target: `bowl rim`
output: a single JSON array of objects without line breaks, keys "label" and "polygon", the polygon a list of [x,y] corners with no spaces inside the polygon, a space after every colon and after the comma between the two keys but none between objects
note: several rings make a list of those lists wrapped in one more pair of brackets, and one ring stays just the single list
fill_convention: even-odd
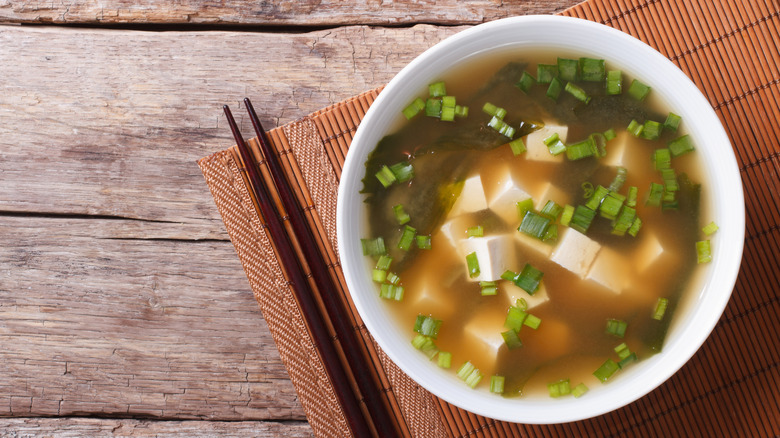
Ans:
[{"label": "bowl rim", "polygon": [[[478,25],[448,37],[416,57],[389,82],[365,114],[353,139],[342,170],[337,203],[337,228],[338,252],[347,285],[356,308],[368,330],[388,357],[413,380],[438,397],[467,411],[498,420],[536,424],[552,424],[594,417],[624,406],[647,394],[672,376],[692,357],[708,337],[724,310],[735,284],[744,244],[744,196],[736,158],[727,135],[712,107],[693,82],[667,58],[643,42],[614,28],[586,20],[570,17],[542,15],[530,15],[502,19]],[[607,42],[632,50],[631,58],[620,63],[635,65],[638,55],[664,76],[663,82],[680,88],[672,92],[662,87],[655,87],[675,111],[684,100],[683,120],[693,120],[688,132],[698,140],[707,139],[706,148],[718,153],[702,154],[706,172],[719,174],[713,185],[732,184],[725,193],[728,203],[720,198],[714,199],[712,209],[721,229],[714,238],[713,260],[687,320],[670,329],[675,342],[666,341],[664,351],[642,361],[637,366],[620,373],[620,392],[610,389],[616,385],[605,385],[590,398],[556,400],[530,399],[507,399],[472,390],[453,377],[424,363],[423,355],[409,359],[409,339],[402,348],[396,336],[383,329],[385,318],[375,313],[379,298],[372,294],[358,293],[374,286],[370,281],[359,243],[361,225],[354,211],[360,208],[362,196],[357,193],[363,176],[365,156],[387,132],[375,126],[389,128],[388,116],[391,106],[398,114],[410,95],[420,94],[419,89],[410,91],[409,83],[426,85],[432,73],[431,62],[436,61],[445,67],[472,57],[507,47],[524,47],[559,46],[558,39],[552,41],[541,29],[586,34],[600,44]],[[465,52],[471,46],[480,47],[497,38],[503,43],[475,52]],[[571,50],[586,44],[584,36]],[[588,52],[609,50],[599,46],[597,50],[581,49]],[[647,81],[652,86],[662,80]],[[602,56],[609,61],[615,57]]]}]

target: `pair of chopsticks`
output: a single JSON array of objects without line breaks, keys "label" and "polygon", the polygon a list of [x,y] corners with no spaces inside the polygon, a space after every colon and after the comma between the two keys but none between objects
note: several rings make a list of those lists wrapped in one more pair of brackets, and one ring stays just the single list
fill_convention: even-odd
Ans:
[{"label": "pair of chopsticks", "polygon": [[[296,255],[292,242],[283,225],[268,187],[259,173],[258,163],[250,152],[227,105],[223,108],[235,140],[250,183],[257,198],[259,208],[277,252],[278,256],[316,346],[322,357],[323,364],[354,436],[359,437],[377,436],[388,437],[398,436],[397,424],[382,399],[384,393],[367,371],[371,366],[359,344],[357,331],[351,326],[346,307],[338,297],[339,293],[328,271],[326,263],[317,246],[284,172],[278,157],[273,151],[267,136],[249,99],[245,97],[244,102],[281,203],[290,220],[294,236],[300,247],[320,295],[330,321],[347,360],[343,364],[339,357],[337,348],[330,338],[324,318],[320,313],[313,292]],[[350,374],[356,383],[362,399],[355,394],[349,380]],[[366,405],[365,415],[360,406],[361,399]]]}]

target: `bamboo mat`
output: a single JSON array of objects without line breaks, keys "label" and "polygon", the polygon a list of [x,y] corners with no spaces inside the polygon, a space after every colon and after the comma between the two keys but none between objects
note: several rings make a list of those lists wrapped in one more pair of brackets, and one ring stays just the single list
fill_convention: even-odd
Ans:
[{"label": "bamboo mat", "polygon": [[[336,194],[342,165],[357,125],[381,89],[372,90],[269,132],[271,140],[296,184],[300,203],[314,229],[318,244],[351,310],[355,328],[362,335],[363,345],[374,366],[370,371],[382,386],[385,404],[392,410],[403,435],[424,437],[467,436],[638,436],[780,436],[780,299],[780,177],[780,3],[776,0],[589,0],[562,13],[619,28],[651,45],[678,65],[705,94],[728,132],[738,160],[745,193],[747,224],[742,265],[732,297],[715,330],[696,355],[665,384],[628,406],[593,419],[555,425],[529,425],[501,422],[474,415],[436,398],[409,379],[376,346],[350,303],[336,253]],[[233,147],[198,161],[274,339],[316,436],[348,436],[347,425],[292,294],[273,252],[273,245],[255,208],[236,152]],[[250,142],[256,156],[260,156],[254,143]]]}]

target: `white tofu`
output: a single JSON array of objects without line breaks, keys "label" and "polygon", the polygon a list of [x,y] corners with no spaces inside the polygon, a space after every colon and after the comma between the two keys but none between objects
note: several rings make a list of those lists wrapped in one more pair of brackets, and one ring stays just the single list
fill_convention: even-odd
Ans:
[{"label": "white tofu", "polygon": [[440,227],[440,231],[453,247],[454,248],[459,249],[460,245],[459,246],[460,241],[466,238],[468,228],[474,226],[478,225],[477,220],[473,215],[461,215],[450,219]]},{"label": "white tofu", "polygon": [[567,138],[568,128],[567,126],[554,123],[546,123],[544,127],[528,135],[525,140],[526,148],[525,157],[527,160],[538,161],[559,162],[564,160],[565,153],[554,155],[550,154],[548,147],[544,142],[544,140],[555,133],[559,134],[559,139],[565,143]]},{"label": "white tofu", "polygon": [[[507,330],[503,327],[504,317],[498,318],[489,312],[483,312],[481,313],[476,313],[474,317],[465,324],[463,331],[463,342],[478,349],[481,354],[479,355],[481,363],[485,363],[490,360],[494,361],[500,348],[505,344],[503,337],[501,333]],[[485,369],[480,370],[484,373],[489,371]],[[489,364],[490,368],[493,369],[493,364]]]},{"label": "white tofu", "polygon": [[562,206],[568,204],[570,200],[570,196],[558,187],[548,182],[543,185],[534,193],[535,207],[537,210],[541,210],[548,201],[552,200]]},{"label": "white tofu", "polygon": [[534,295],[530,295],[524,290],[518,287],[513,283],[509,281],[503,281],[499,283],[499,293],[506,301],[508,306],[515,306],[517,299],[521,298],[526,301],[529,310],[549,301],[550,299],[543,281],[540,283],[538,288]]},{"label": "white tofu", "polygon": [[487,201],[489,210],[490,209],[505,222],[511,224],[519,223],[516,203],[531,198],[531,196],[513,176],[507,167],[504,175],[498,179],[498,187],[489,196]]},{"label": "white tofu", "polygon": [[455,303],[451,295],[449,297],[445,292],[446,288],[439,286],[432,285],[428,283],[416,290],[406,290],[404,299],[412,301],[412,306],[417,312],[425,314],[434,314],[441,318],[446,318],[453,314]]},{"label": "white tofu", "polygon": [[489,281],[498,280],[503,272],[516,264],[516,253],[513,236],[509,234],[481,237],[473,237],[460,240],[460,252],[464,258],[463,261],[465,270],[468,276],[468,268],[466,263],[465,256],[473,252],[476,253],[480,270],[480,274],[474,278],[470,278],[471,281]]},{"label": "white tofu", "polygon": [[616,167],[620,166],[625,167],[626,163],[626,156],[627,145],[630,140],[628,136],[631,135],[626,131],[622,131],[613,139],[606,143],[606,156],[601,158],[600,160],[604,165]]},{"label": "white tofu", "polygon": [[663,247],[654,234],[640,233],[641,238],[642,240],[632,258],[638,273],[642,273],[653,264],[657,261],[662,258],[664,251]]},{"label": "white tofu", "polygon": [[488,208],[483,185],[479,175],[475,175],[465,180],[461,193],[451,209],[449,216],[454,217],[463,214],[477,212]]},{"label": "white tofu", "polygon": [[602,248],[599,252],[588,273],[587,278],[608,289],[615,294],[620,294],[626,287],[629,284],[632,267],[624,256],[609,248]]},{"label": "white tofu", "polygon": [[529,236],[524,233],[517,231],[514,235],[515,241],[519,243],[519,253],[523,254],[527,252],[533,252],[545,257],[549,257],[553,250],[553,245],[542,241],[534,237]]},{"label": "white tofu", "polygon": [[585,278],[596,256],[601,248],[599,244],[583,234],[570,228],[560,227],[559,234],[558,243],[552,253],[551,260],[582,278]]}]

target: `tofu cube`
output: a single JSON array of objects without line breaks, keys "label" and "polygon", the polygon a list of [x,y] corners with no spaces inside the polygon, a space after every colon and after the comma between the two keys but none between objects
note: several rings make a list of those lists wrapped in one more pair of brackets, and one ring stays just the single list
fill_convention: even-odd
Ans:
[{"label": "tofu cube", "polygon": [[655,234],[640,234],[642,240],[632,258],[634,265],[639,273],[643,273],[652,265],[662,257],[664,253],[664,249]]},{"label": "tofu cube", "polygon": [[516,203],[532,197],[513,176],[507,167],[504,175],[498,181],[498,188],[492,192],[488,198],[488,208],[498,216],[505,222],[510,224],[519,223]]},{"label": "tofu cube", "polygon": [[460,252],[464,258],[464,268],[468,274],[468,268],[464,257],[474,251],[476,254],[480,270],[479,275],[469,280],[474,281],[491,281],[498,280],[503,272],[516,264],[516,251],[513,236],[508,234],[483,237],[473,237],[466,239],[462,239],[460,243]]},{"label": "tofu cube", "polygon": [[599,244],[583,234],[573,229],[561,227],[559,234],[558,243],[551,255],[551,260],[582,278],[586,277],[595,258],[601,248]]},{"label": "tofu cube", "polygon": [[488,206],[481,178],[478,174],[465,180],[462,190],[460,195],[454,204],[449,215],[451,217],[455,217],[462,214],[476,212],[487,209]]},{"label": "tofu cube", "polygon": [[546,123],[544,127],[529,134],[526,138],[525,142],[527,150],[524,157],[528,160],[536,161],[559,162],[564,160],[565,153],[557,155],[552,155],[549,151],[548,147],[544,142],[544,140],[555,133],[557,133],[561,141],[565,143],[567,138],[568,128],[567,126],[554,123]]},{"label": "tofu cube", "polygon": [[632,272],[632,268],[627,259],[616,251],[609,248],[601,248],[586,277],[616,294],[620,294],[627,286],[630,280],[630,276]]},{"label": "tofu cube", "polygon": [[616,167],[621,166],[625,167],[627,154],[626,155],[627,145],[630,140],[629,135],[630,135],[626,130],[620,133],[613,139],[607,142],[606,147],[606,156],[600,159],[604,165]]},{"label": "tofu cube", "polygon": [[[507,330],[503,326],[504,318],[488,312],[478,313],[464,325],[463,342],[470,346],[474,346],[479,352],[478,356],[483,364],[493,360],[493,362],[488,366],[492,369],[499,350],[505,343],[501,333]],[[490,371],[480,368],[484,375]]]},{"label": "tofu cube", "polygon": [[533,252],[545,257],[549,257],[553,250],[554,246],[550,243],[544,242],[534,237],[518,231],[514,235],[515,240],[519,245],[518,251],[521,255],[527,252]]},{"label": "tofu cube", "polygon": [[548,201],[552,200],[562,206],[566,205],[570,200],[570,196],[558,187],[548,182],[546,183],[536,190],[533,197],[535,201],[535,208],[540,211]]},{"label": "tofu cube", "polygon": [[447,318],[452,315],[455,309],[454,307],[455,303],[451,295],[446,294],[446,288],[426,282],[423,286],[412,290],[409,287],[405,292],[405,300],[410,300],[414,309],[418,312],[424,314],[434,314],[441,318]]},{"label": "tofu cube", "polygon": [[503,281],[499,283],[499,292],[506,301],[508,306],[515,306],[517,299],[521,298],[526,301],[529,310],[549,301],[550,299],[543,281],[539,284],[537,291],[532,295],[528,294],[527,292],[510,281]]},{"label": "tofu cube", "polygon": [[450,219],[440,227],[440,232],[447,240],[453,248],[458,249],[460,248],[460,241],[468,237],[467,232],[468,228],[479,224],[477,220],[473,215],[461,215]]}]

